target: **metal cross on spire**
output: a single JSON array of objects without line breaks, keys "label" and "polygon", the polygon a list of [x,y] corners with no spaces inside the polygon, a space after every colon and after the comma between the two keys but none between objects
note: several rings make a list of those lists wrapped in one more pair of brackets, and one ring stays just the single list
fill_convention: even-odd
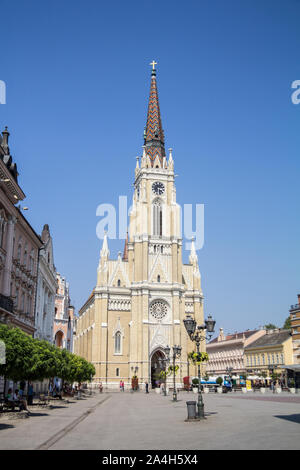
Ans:
[{"label": "metal cross on spire", "polygon": [[155,70],[155,65],[157,65],[157,61],[156,63],[154,60],[148,65],[152,65],[152,69]]}]

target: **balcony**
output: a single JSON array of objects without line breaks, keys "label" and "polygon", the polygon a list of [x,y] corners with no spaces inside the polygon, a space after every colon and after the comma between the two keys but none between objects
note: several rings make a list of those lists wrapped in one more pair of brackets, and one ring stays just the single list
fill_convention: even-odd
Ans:
[{"label": "balcony", "polygon": [[291,305],[290,310],[291,314],[292,313],[296,311],[300,311],[300,304],[298,303],[299,304]]},{"label": "balcony", "polygon": [[13,301],[11,297],[5,296],[1,294],[0,295],[0,308],[12,313],[13,313]]}]

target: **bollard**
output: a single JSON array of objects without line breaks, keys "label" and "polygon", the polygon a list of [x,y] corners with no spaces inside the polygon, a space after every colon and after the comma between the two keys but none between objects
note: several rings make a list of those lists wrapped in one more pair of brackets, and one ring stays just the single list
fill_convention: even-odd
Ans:
[{"label": "bollard", "polygon": [[186,404],[187,404],[188,418],[187,418],[188,420],[192,419],[196,419],[196,401],[187,401]]}]

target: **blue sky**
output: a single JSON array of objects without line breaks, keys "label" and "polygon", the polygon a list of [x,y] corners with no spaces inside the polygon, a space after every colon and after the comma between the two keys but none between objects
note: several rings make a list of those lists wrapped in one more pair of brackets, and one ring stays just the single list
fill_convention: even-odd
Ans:
[{"label": "blue sky", "polygon": [[[1,24],[1,56],[0,77],[7,85],[7,105],[0,105],[0,127],[9,126],[11,152],[18,165],[20,185],[27,196],[25,203],[31,209],[25,214],[38,233],[47,222],[53,235],[57,270],[69,279],[72,300],[78,310],[94,286],[101,242],[96,238],[96,207],[103,202],[117,204],[119,194],[131,197],[136,155],[141,153],[150,81],[149,61],[157,60],[159,97],[167,148],[172,146],[175,165],[178,203],[205,203],[205,246],[198,252],[206,314],[211,313],[226,332],[239,331],[272,322],[281,326],[287,316],[290,304],[295,303],[300,292],[299,260],[299,191],[300,107],[291,102],[291,83],[300,78],[300,0],[265,0],[149,1],[107,2],[95,0],[77,1],[0,0],[0,5],[4,20]],[[123,241],[110,241],[112,258],[123,248]]]}]

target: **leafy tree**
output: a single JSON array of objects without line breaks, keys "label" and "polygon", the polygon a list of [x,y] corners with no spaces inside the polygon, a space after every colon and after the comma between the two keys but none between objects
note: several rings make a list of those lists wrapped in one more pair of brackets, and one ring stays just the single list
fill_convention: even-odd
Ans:
[{"label": "leafy tree", "polygon": [[77,382],[90,381],[95,372],[95,367],[90,363],[84,359],[64,349],[60,349],[43,340],[34,339],[18,328],[0,324],[0,339],[5,343],[6,353],[6,364],[0,364],[0,375],[4,376],[4,380],[10,379],[16,382],[19,381],[29,380],[34,381],[57,376],[66,381],[71,383],[75,381]]},{"label": "leafy tree", "polygon": [[291,320],[290,316],[288,316],[285,321],[283,327],[283,329],[291,329]]},{"label": "leafy tree", "polygon": [[275,329],[279,328],[275,325],[271,323],[268,324],[264,325],[264,328],[268,330]]},{"label": "leafy tree", "polygon": [[0,325],[0,339],[5,343],[6,353],[6,362],[7,363],[0,365],[0,375],[3,375],[5,379],[8,378],[15,381],[20,381],[27,378],[29,375],[33,365],[34,347],[33,339],[28,335],[18,328],[11,327],[7,325]]},{"label": "leafy tree", "polygon": [[28,375],[27,376],[27,380],[42,380],[46,378],[50,378],[55,376],[59,370],[60,364],[59,358],[57,352],[57,348],[46,341],[42,340],[34,339],[33,342],[34,342],[33,363]]}]

